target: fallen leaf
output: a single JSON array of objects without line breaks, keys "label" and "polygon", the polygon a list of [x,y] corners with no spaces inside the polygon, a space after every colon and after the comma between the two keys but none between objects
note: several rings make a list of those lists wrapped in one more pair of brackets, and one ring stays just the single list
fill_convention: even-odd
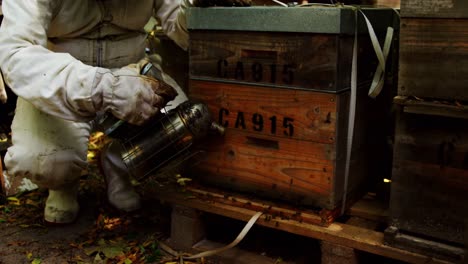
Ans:
[{"label": "fallen leaf", "polygon": [[9,202],[9,204],[16,205],[20,205],[20,200],[18,198],[14,197],[8,197],[7,199]]},{"label": "fallen leaf", "polygon": [[105,263],[104,259],[102,258],[101,258],[100,254],[96,254],[95,259],[94,257],[94,262],[92,263],[97,264]]},{"label": "fallen leaf", "polygon": [[72,247],[80,249],[82,249],[82,245],[80,244],[72,243],[68,244]]},{"label": "fallen leaf", "polygon": [[30,199],[26,199],[25,204],[30,205],[35,207],[39,207],[40,202],[34,201]]},{"label": "fallen leaf", "polygon": [[88,152],[87,155],[87,159],[91,159],[95,158],[95,154],[91,152]]},{"label": "fallen leaf", "polygon": [[[27,242],[25,241],[12,241],[14,242],[10,242],[6,245],[11,246],[23,246],[27,244]],[[30,253],[27,255],[31,254],[31,258],[32,257],[32,253]]]},{"label": "fallen leaf", "polygon": [[32,264],[41,264],[42,263],[41,259],[39,259],[35,258],[31,263]]},{"label": "fallen leaf", "polygon": [[177,181],[178,184],[182,186],[185,186],[186,184],[186,182],[188,182],[192,180],[193,179],[187,178],[178,178]]},{"label": "fallen leaf", "polygon": [[123,248],[119,246],[108,246],[110,247],[105,247],[101,249],[103,254],[108,258],[114,258],[121,255],[124,255]]},{"label": "fallen leaf", "polygon": [[155,242],[151,240],[149,240],[145,241],[142,245],[142,247],[146,247],[152,244],[153,243]]},{"label": "fallen leaf", "polygon": [[84,251],[86,255],[90,256],[98,252],[98,247],[89,247],[91,248],[86,248]]}]

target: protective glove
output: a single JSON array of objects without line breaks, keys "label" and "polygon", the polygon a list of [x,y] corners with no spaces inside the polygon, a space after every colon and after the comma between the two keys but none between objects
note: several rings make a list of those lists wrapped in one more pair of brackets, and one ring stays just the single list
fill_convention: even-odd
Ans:
[{"label": "protective glove", "polygon": [[162,70],[152,63],[150,62],[149,58],[144,58],[146,59],[141,60],[138,64],[140,68],[140,73],[144,75],[152,78],[158,80],[158,86],[154,88],[154,92],[160,96],[164,98],[165,102],[164,105],[173,100],[178,94],[176,90],[169,84],[165,80]]},{"label": "protective glove", "polygon": [[175,108],[182,103],[188,100],[188,98],[184,90],[180,87],[176,81],[163,71],[161,66],[162,62],[162,58],[157,54],[148,54],[146,58],[148,59],[152,66],[150,70],[147,75],[151,76],[159,80],[173,88],[177,92],[177,96],[167,104],[161,112],[167,112]]},{"label": "protective glove", "polygon": [[195,7],[202,7],[221,6],[251,6],[253,1],[249,0],[191,0],[194,2],[192,2]]},{"label": "protective glove", "polygon": [[153,78],[146,76],[140,74],[143,61],[138,63],[132,64],[116,70],[110,70],[99,67],[96,73],[95,86],[93,96],[93,103],[97,109],[109,112],[119,119],[123,120],[135,125],[142,125],[153,116],[158,113],[162,107],[166,104],[168,99],[164,98],[167,93],[167,89],[163,88],[159,81]]}]

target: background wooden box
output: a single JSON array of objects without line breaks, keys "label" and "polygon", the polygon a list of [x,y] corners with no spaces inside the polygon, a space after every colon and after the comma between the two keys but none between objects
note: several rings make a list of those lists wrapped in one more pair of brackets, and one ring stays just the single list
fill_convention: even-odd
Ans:
[{"label": "background wooden box", "polygon": [[401,2],[402,23],[400,37],[400,59],[398,96],[394,98],[399,111],[396,123],[394,155],[390,205],[390,226],[386,231],[385,239],[388,244],[459,263],[464,258],[468,235],[468,201],[467,196],[468,158],[467,154],[468,116],[467,107],[464,103],[468,98],[466,61],[468,57],[467,41],[468,5],[467,1],[457,0],[442,1],[432,0],[427,1],[410,0]]},{"label": "background wooden box", "polygon": [[427,0],[423,1],[417,0],[406,0],[401,2],[401,17],[419,17],[436,18],[434,17],[443,18],[468,18],[468,3],[464,0]]},{"label": "background wooden box", "polygon": [[[458,111],[457,107],[442,109],[434,109],[433,113],[440,113],[440,115],[421,114],[418,108],[428,109],[429,105],[419,102],[415,105],[404,102],[399,108],[395,141],[390,207],[390,225],[397,229],[399,233],[414,236],[411,242],[391,236],[387,239],[390,244],[401,247],[417,249],[426,248],[427,252],[441,254],[449,250],[441,248],[429,248],[421,239],[463,247],[468,241],[468,183],[468,117],[467,112]],[[451,110],[454,114],[448,114]]]},{"label": "background wooden box", "polygon": [[401,2],[401,9],[402,21],[400,37],[400,60],[399,95],[467,101],[468,97],[468,89],[466,85],[468,78],[468,2],[461,0],[440,1],[436,0],[422,1],[409,0]]},{"label": "background wooden box", "polygon": [[[367,90],[377,63],[362,19],[359,15],[359,86],[357,115],[350,173],[347,189],[344,182],[352,52],[355,12],[349,8],[296,8],[256,7],[243,8],[191,9],[188,19],[190,34],[189,60],[190,64],[189,97],[206,102],[215,119],[227,128],[226,136],[219,140],[214,139],[204,146],[208,156],[192,171],[194,175],[204,183],[252,194],[256,196],[286,201],[299,205],[308,205],[332,210],[340,206],[345,192],[350,200],[378,177],[370,171],[383,164],[385,138],[383,120],[386,95],[376,101],[367,97]],[[373,22],[380,38],[384,35],[387,26],[393,25],[394,11],[390,9],[370,9],[365,12]]]}]

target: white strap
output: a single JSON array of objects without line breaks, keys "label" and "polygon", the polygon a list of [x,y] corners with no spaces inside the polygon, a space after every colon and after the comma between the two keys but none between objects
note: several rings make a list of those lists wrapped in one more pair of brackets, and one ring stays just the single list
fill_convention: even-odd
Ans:
[{"label": "white strap", "polygon": [[393,38],[394,29],[392,27],[388,27],[385,39],[383,51],[380,45],[372,25],[364,13],[360,9],[359,11],[363,16],[365,20],[373,47],[379,63],[376,70],[374,74],[373,80],[368,94],[370,97],[375,98],[381,91],[384,85],[385,73],[386,62],[390,49]]},{"label": "white strap", "polygon": [[[381,64],[379,64],[374,74],[373,80],[368,95],[373,98],[380,94],[385,82],[385,72],[382,68]],[[393,37],[393,28],[389,27],[387,29],[387,34],[385,40],[383,52],[385,62],[387,59],[388,55],[392,41],[391,41]]]},{"label": "white strap", "polygon": [[354,39],[352,60],[351,79],[351,89],[349,109],[348,122],[347,138],[346,159],[345,167],[344,184],[341,214],[345,214],[344,213],[346,206],[349,173],[351,157],[351,153],[353,141],[354,130],[355,120],[356,104],[357,94],[357,54],[358,34],[357,25],[358,20],[356,11],[355,16],[355,33]]},{"label": "white strap", "polygon": [[280,1],[276,0],[271,0],[274,2],[282,6],[287,7],[288,7],[288,5]]},{"label": "white strap", "polygon": [[[355,118],[357,94],[357,55],[358,33],[358,24],[357,13],[356,11],[355,22],[355,35],[353,49],[351,76],[351,90],[348,121],[347,141],[345,169],[343,195],[342,202],[341,214],[344,214],[346,206],[348,187],[348,182],[351,158],[354,132]],[[358,9],[365,19],[371,41],[375,52],[379,62],[375,73],[373,79],[368,95],[374,99],[380,93],[384,84],[386,60],[388,56],[393,38],[394,29],[392,27],[388,27],[383,50],[380,46],[379,42],[371,23],[362,11],[363,10]]]},{"label": "white strap", "polygon": [[186,259],[195,259],[214,255],[234,247],[240,242],[242,241],[242,240],[250,230],[251,228],[262,214],[264,213],[260,212],[257,212],[248,222],[240,233],[234,241],[227,245],[223,247],[216,249],[207,251],[194,255],[187,257],[182,256],[181,258]]}]

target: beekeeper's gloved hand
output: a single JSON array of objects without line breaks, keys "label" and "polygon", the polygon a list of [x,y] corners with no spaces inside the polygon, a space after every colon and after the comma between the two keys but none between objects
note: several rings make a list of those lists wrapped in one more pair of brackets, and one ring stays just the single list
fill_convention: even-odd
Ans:
[{"label": "beekeeper's gloved hand", "polygon": [[165,79],[162,70],[151,62],[150,58],[146,58],[139,61],[137,65],[140,69],[140,73],[151,78],[156,79],[158,83],[157,87],[153,87],[153,91],[164,99],[164,105],[175,98],[178,94],[175,88],[168,84]]},{"label": "beekeeper's gloved hand", "polygon": [[160,111],[160,110],[167,102],[163,96],[159,95],[160,85],[159,81],[153,78],[146,76],[140,74],[142,63],[138,63],[132,64],[116,70],[111,70],[100,68],[97,70],[95,82],[96,83],[95,90],[93,94],[93,103],[97,109],[106,111],[111,113],[116,117],[120,119],[136,125],[142,125],[149,119]]}]

